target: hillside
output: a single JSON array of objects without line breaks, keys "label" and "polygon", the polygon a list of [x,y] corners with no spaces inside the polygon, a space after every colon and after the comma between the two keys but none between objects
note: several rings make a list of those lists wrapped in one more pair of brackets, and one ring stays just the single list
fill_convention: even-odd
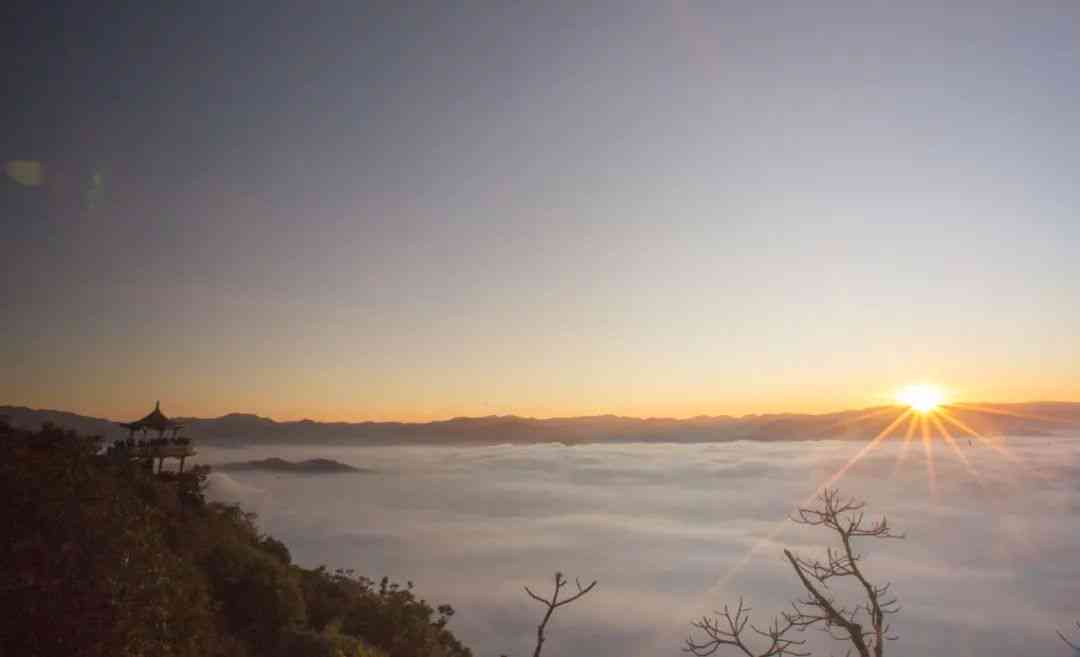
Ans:
[{"label": "hillside", "polygon": [[0,489],[5,501],[0,513],[0,608],[0,655],[232,657],[472,657],[446,626],[454,610],[448,605],[433,606],[413,594],[412,586],[369,579],[349,570],[306,569],[293,564],[287,546],[258,530],[254,516],[238,507],[207,502],[202,492],[209,468],[198,467],[186,473],[155,475],[122,456],[100,456],[98,441],[52,427],[29,433],[0,423]]}]

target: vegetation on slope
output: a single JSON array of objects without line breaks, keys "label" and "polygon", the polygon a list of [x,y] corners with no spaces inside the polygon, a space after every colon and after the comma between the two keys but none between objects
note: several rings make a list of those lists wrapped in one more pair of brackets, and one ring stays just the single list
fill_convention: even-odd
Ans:
[{"label": "vegetation on slope", "polygon": [[235,506],[208,503],[203,494],[207,467],[179,475],[154,475],[128,459],[101,457],[98,440],[47,425],[38,431],[17,430],[0,421],[0,493],[5,501],[0,514],[0,604],[0,654],[21,655],[193,657],[207,655],[291,657],[297,656],[472,657],[446,626],[454,610],[446,605],[434,607],[414,595],[411,583],[402,587],[385,579],[377,583],[348,571],[302,568],[292,563],[288,549],[279,541],[258,532],[254,516]]}]

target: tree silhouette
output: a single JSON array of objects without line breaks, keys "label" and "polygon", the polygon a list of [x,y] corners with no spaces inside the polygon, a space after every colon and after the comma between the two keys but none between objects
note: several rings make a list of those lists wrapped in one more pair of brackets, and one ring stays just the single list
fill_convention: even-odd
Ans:
[{"label": "tree silhouette", "polygon": [[[1080,653],[1080,644],[1076,643],[1072,641],[1063,633],[1059,630],[1057,633],[1063,642],[1071,648],[1077,653]],[[1076,624],[1077,629],[1080,630],[1080,621],[1077,621]]]},{"label": "tree silhouette", "polygon": [[544,632],[555,610],[579,599],[593,590],[597,583],[596,579],[583,588],[579,580],[575,580],[577,592],[569,597],[560,600],[559,596],[567,581],[561,572],[556,572],[554,576],[554,590],[550,599],[544,598],[536,594],[526,586],[524,590],[532,598],[547,608],[541,622],[537,628],[537,640],[533,657],[540,657],[543,645],[546,639]]},{"label": "tree silhouette", "polygon": [[[886,617],[899,611],[897,600],[890,594],[890,584],[876,585],[867,578],[860,566],[863,557],[854,549],[853,538],[904,538],[891,530],[885,517],[875,522],[865,523],[863,511],[866,502],[842,498],[836,489],[826,489],[818,496],[819,508],[800,508],[791,520],[797,524],[826,527],[839,535],[840,549],[828,548],[824,560],[801,558],[785,548],[784,552],[806,594],[792,602],[792,609],[773,619],[767,627],[762,628],[750,623],[750,611],[741,598],[733,613],[727,605],[712,618],[704,617],[691,625],[706,634],[703,640],[688,637],[684,651],[699,657],[711,656],[724,646],[732,646],[748,657],[808,657],[811,653],[803,650],[804,639],[793,638],[793,633],[817,626],[836,640],[849,644],[849,651],[861,657],[883,657],[885,641],[892,639]],[[862,600],[850,605],[837,598],[830,587],[831,581],[848,577],[855,581]],[[763,641],[764,650],[755,650],[749,643]]]},{"label": "tree silhouette", "polygon": [[433,605],[413,594],[412,586],[354,576],[351,571],[328,572],[293,565],[286,545],[258,531],[255,515],[235,506],[207,501],[203,493],[207,469],[199,466],[183,473],[152,473],[127,458],[112,458],[100,452],[100,441],[49,425],[36,432],[13,428],[0,419],[0,537],[0,639],[0,655],[76,655],[80,657],[164,656],[295,657],[471,657],[471,651],[446,627],[455,610],[448,605]]}]

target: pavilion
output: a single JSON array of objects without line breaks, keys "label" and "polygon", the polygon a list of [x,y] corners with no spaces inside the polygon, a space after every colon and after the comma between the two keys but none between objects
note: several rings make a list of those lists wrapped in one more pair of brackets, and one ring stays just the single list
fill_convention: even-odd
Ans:
[{"label": "pavilion", "polygon": [[[116,423],[129,430],[129,438],[116,444],[114,448],[128,455],[131,459],[145,461],[151,469],[157,460],[157,472],[161,472],[165,458],[179,458],[179,472],[183,472],[185,458],[196,454],[190,443],[190,439],[178,435],[183,425],[165,416],[160,409],[160,402],[156,402],[153,411],[141,419],[130,423]],[[157,432],[156,438],[147,436],[152,432]],[[142,438],[136,439],[136,432],[141,432]]]}]

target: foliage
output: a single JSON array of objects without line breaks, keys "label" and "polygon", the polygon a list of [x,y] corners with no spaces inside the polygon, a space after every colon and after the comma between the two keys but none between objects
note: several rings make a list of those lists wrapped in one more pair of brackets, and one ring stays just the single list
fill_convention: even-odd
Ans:
[{"label": "foliage", "polygon": [[206,655],[293,657],[471,657],[445,625],[454,611],[448,606],[432,607],[407,588],[383,580],[378,585],[349,571],[327,572],[325,568],[306,569],[293,565],[286,545],[258,531],[254,516],[235,506],[208,503],[203,495],[208,467],[195,467],[187,472],[156,475],[121,457],[101,454],[99,441],[47,425],[37,432],[19,431],[0,421],[0,531],[0,609],[0,654],[22,655],[191,657]]},{"label": "foliage", "polygon": [[330,574],[324,567],[305,572],[302,580],[306,604],[311,614],[311,626],[315,628],[339,627],[344,634],[359,636],[391,657],[408,657],[414,653],[442,657],[471,657],[471,651],[460,643],[446,627],[455,610],[449,605],[432,606],[425,600],[415,598],[412,581],[403,587],[384,578],[377,583],[365,577],[358,576],[351,570],[337,570]]},{"label": "foliage", "polygon": [[219,603],[228,631],[265,653],[274,646],[285,629],[304,626],[305,608],[298,584],[286,565],[269,553],[260,550],[257,546],[235,540],[226,540],[212,547],[201,565],[207,574],[213,596]]}]

